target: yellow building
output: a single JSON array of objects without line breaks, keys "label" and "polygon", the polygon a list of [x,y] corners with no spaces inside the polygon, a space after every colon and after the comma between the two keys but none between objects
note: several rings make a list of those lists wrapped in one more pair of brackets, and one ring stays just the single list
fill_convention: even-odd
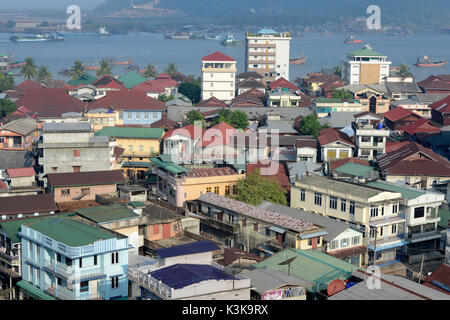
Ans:
[{"label": "yellow building", "polygon": [[146,171],[151,167],[150,158],[154,157],[160,153],[160,139],[164,133],[164,129],[158,128],[117,127],[105,127],[95,134],[101,136],[109,136],[115,138],[117,147],[124,149],[124,151],[121,156],[121,169],[128,178],[144,179]]}]

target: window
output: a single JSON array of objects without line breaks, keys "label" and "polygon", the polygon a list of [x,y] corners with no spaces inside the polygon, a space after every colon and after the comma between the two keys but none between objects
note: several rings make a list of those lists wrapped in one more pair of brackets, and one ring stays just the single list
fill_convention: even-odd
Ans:
[{"label": "window", "polygon": [[346,211],[346,201],[345,199],[341,199],[341,211],[344,212]]},{"label": "window", "polygon": [[63,261],[61,259],[61,254],[57,253],[56,256],[56,260],[59,262]]},{"label": "window", "polygon": [[384,227],[380,227],[380,234],[378,235],[383,236]]},{"label": "window", "polygon": [[270,232],[271,233],[269,228],[266,228],[266,236],[270,236]]},{"label": "window", "polygon": [[337,209],[337,198],[333,196],[330,196],[330,201],[329,205],[330,209]]},{"label": "window", "polygon": [[212,81],[210,84],[210,87],[213,87],[214,85],[214,83]]},{"label": "window", "polygon": [[305,200],[305,193],[306,193],[305,189],[301,189],[300,192],[301,190],[300,195],[300,201],[304,202]]},{"label": "window", "polygon": [[354,236],[352,239],[352,245],[358,245],[360,242],[360,237],[358,236]]},{"label": "window", "polygon": [[219,188],[220,187],[216,186],[214,188],[214,193],[219,194]]},{"label": "window", "polygon": [[111,264],[115,264],[119,263],[119,256],[118,252],[113,252],[111,255]]},{"label": "window", "polygon": [[377,217],[378,215],[378,207],[372,206],[371,205],[370,212],[370,217]]},{"label": "window", "polygon": [[397,226],[398,225],[394,224],[393,223],[391,233],[394,234],[398,233],[397,232]]},{"label": "window", "polygon": [[61,194],[63,197],[67,197],[70,196],[70,189],[63,189],[61,190]]},{"label": "window", "polygon": [[315,192],[315,199],[314,201],[315,205],[321,206],[322,204],[322,194],[320,193]]},{"label": "window", "polygon": [[143,145],[140,145],[139,147],[139,151],[143,151],[143,147],[144,149]]},{"label": "window", "polygon": [[384,216],[384,204],[381,208],[381,216]]},{"label": "window", "polygon": [[258,229],[258,223],[254,223],[254,229],[253,227],[254,231],[256,231],[257,233]]},{"label": "window", "polygon": [[308,245],[311,246],[312,246],[312,239],[309,239],[308,241]]},{"label": "window", "polygon": [[212,190],[212,188],[211,187],[207,187],[206,190],[206,192],[211,192]]},{"label": "window", "polygon": [[73,152],[73,156],[76,157],[80,157],[80,150],[74,150]]},{"label": "window", "polygon": [[235,185],[233,185],[233,194],[237,194],[237,186]]},{"label": "window", "polygon": [[73,166],[73,172],[80,172],[81,166]]},{"label": "window", "polygon": [[129,151],[133,151],[133,146],[131,145],[128,146],[129,148],[128,147]]},{"label": "window", "polygon": [[225,186],[225,195],[230,195],[230,186]]},{"label": "window", "polygon": [[71,259],[66,257],[65,261],[66,259],[66,266],[72,266],[72,260]]},{"label": "window", "polygon": [[149,119],[149,113],[144,113],[144,119]]},{"label": "window", "polygon": [[371,137],[369,136],[362,136],[361,138],[361,142],[370,142],[371,141]]},{"label": "window", "polygon": [[113,277],[111,277],[111,288],[114,289],[119,287],[119,277],[117,276]]},{"label": "window", "polygon": [[370,238],[374,238],[375,236],[375,229],[370,229]]},{"label": "window", "polygon": [[82,268],[83,264],[82,262],[82,258],[80,258],[79,261],[79,268]]},{"label": "window", "polygon": [[341,247],[344,248],[348,246],[349,239],[347,238],[343,239],[341,241]]},{"label": "window", "polygon": [[61,278],[57,277],[57,284],[60,286],[64,285],[63,284],[63,280]]},{"label": "window", "polygon": [[158,117],[158,113],[153,113],[153,119],[157,119]]},{"label": "window", "polygon": [[392,212],[393,213],[397,213],[398,211],[398,203],[393,203]]},{"label": "window", "polygon": [[127,118],[129,119],[133,118],[132,117],[131,113],[127,113]]},{"label": "window", "polygon": [[82,194],[87,195],[91,194],[90,193],[90,188],[82,188],[81,190]]},{"label": "window", "polygon": [[418,207],[414,209],[414,218],[420,218],[424,217],[424,207]]},{"label": "window", "polygon": [[94,265],[96,266],[98,262],[97,255],[94,255]]},{"label": "window", "polygon": [[89,281],[84,281],[80,282],[80,292],[88,292],[89,290]]},{"label": "window", "polygon": [[135,115],[136,119],[140,119],[140,113],[136,113],[136,117]]},{"label": "window", "polygon": [[338,246],[338,242],[339,241],[335,240],[331,242],[331,249],[336,249]]},{"label": "window", "polygon": [[246,227],[246,219],[244,219],[246,218],[242,219],[242,227]]},{"label": "window", "polygon": [[349,210],[350,214],[354,214],[355,212],[355,203],[354,201],[350,201],[350,203]]},{"label": "window", "polygon": [[52,167],[52,171],[55,172],[57,171],[58,167]]}]

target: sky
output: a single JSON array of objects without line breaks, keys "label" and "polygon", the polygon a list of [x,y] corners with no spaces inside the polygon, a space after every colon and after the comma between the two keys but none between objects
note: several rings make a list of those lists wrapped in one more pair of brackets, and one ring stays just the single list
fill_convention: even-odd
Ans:
[{"label": "sky", "polygon": [[17,0],[13,1],[7,0],[0,0],[0,6],[1,10],[23,10],[27,9],[34,10],[64,10],[70,5],[74,4],[80,6],[81,10],[91,10],[93,9],[105,1],[106,0]]}]

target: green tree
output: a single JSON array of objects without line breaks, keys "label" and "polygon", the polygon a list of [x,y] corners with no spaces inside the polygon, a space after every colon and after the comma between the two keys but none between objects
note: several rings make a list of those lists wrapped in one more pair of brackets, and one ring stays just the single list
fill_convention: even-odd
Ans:
[{"label": "green tree", "polygon": [[175,97],[172,95],[167,96],[166,94],[162,94],[158,96],[158,100],[165,102],[169,101],[174,99]]},{"label": "green tree", "polygon": [[16,110],[16,106],[11,100],[7,99],[0,99],[0,118],[2,118]]},{"label": "green tree", "polygon": [[286,191],[282,189],[279,183],[269,178],[261,177],[259,168],[247,174],[246,178],[239,180],[236,186],[237,195],[233,196],[236,200],[257,206],[264,200],[284,205],[287,205]]},{"label": "green tree", "polygon": [[352,93],[348,91],[341,89],[337,89],[335,88],[332,93],[332,98],[341,99],[352,99],[354,98]]},{"label": "green tree", "polygon": [[74,64],[70,70],[71,76],[71,80],[75,80],[81,77],[85,73],[86,69],[85,65],[79,60],[75,60]]},{"label": "green tree", "polygon": [[164,72],[171,76],[177,72],[178,72],[176,65],[174,62],[170,62]]},{"label": "green tree", "polygon": [[243,129],[247,128],[248,124],[248,116],[245,112],[238,110],[234,111],[233,112],[229,124],[235,128],[239,129]]},{"label": "green tree", "polygon": [[408,66],[404,64],[403,64],[399,66],[399,69],[397,73],[402,79],[404,79],[408,77],[412,77],[413,76]]},{"label": "green tree", "polygon": [[197,86],[201,87],[201,77],[198,76],[197,78],[195,75],[191,74],[187,76],[192,80],[194,84],[199,85]]},{"label": "green tree", "polygon": [[232,112],[230,109],[222,109],[218,112],[218,116],[212,123],[212,125],[215,125],[220,123],[225,122],[231,125],[230,122],[231,122]]},{"label": "green tree", "polygon": [[301,119],[299,125],[299,132],[305,135],[312,135],[318,138],[319,134],[319,133],[322,129],[326,128],[326,126],[322,126],[319,122],[317,117],[313,114],[311,114]]},{"label": "green tree", "polygon": [[190,110],[186,115],[186,124],[193,124],[197,121],[204,121],[204,117],[203,116],[199,111],[195,110]]},{"label": "green tree", "polygon": [[97,76],[100,77],[104,76],[111,73],[111,68],[108,62],[104,59],[100,62],[100,66],[96,73]]},{"label": "green tree", "polygon": [[157,74],[156,73],[156,68],[152,64],[148,64],[146,67],[144,72],[143,75],[146,78],[155,78]]},{"label": "green tree", "polygon": [[14,86],[15,85],[13,77],[11,76],[0,73],[0,92],[1,92],[12,89]]},{"label": "green tree", "polygon": [[341,76],[342,70],[341,66],[337,65],[339,66],[335,66],[332,70],[335,75]]},{"label": "green tree", "polygon": [[193,104],[197,103],[200,101],[201,95],[201,88],[200,86],[193,83],[186,82],[182,82],[179,86],[178,88],[178,92],[182,94],[191,100]]},{"label": "green tree", "polygon": [[45,66],[41,66],[38,70],[36,79],[41,82],[47,80],[52,79],[52,75],[49,69]]},{"label": "green tree", "polygon": [[33,59],[34,58],[32,58],[28,56],[25,60],[25,65],[23,65],[22,70],[21,68],[20,74],[27,79],[35,78],[37,75],[37,67]]}]

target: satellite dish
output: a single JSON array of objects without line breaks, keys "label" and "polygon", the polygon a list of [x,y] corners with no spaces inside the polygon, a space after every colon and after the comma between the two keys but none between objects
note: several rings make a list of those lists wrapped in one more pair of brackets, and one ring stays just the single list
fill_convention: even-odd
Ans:
[{"label": "satellite dish", "polygon": [[295,256],[291,258],[278,264],[279,265],[287,265],[293,262],[297,257],[298,256]]},{"label": "satellite dish", "polygon": [[331,296],[337,293],[346,289],[346,286],[343,280],[337,279],[336,279],[332,281],[328,284],[327,291],[328,296]]}]

